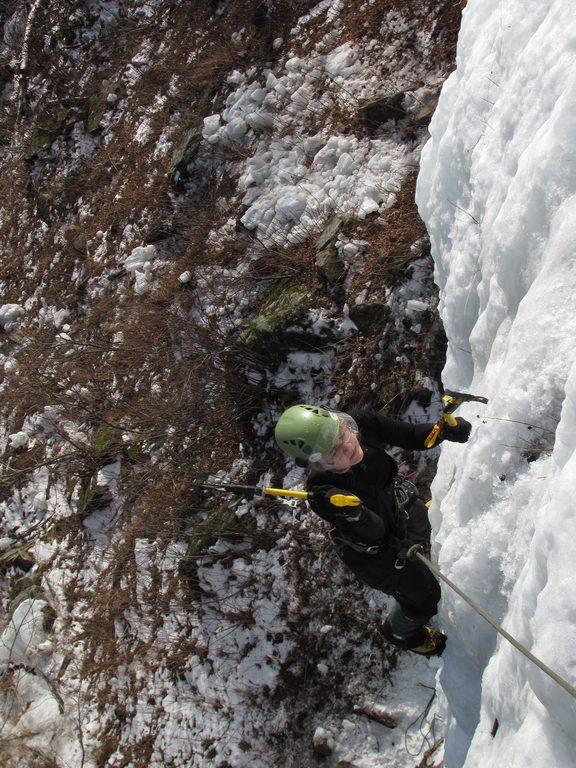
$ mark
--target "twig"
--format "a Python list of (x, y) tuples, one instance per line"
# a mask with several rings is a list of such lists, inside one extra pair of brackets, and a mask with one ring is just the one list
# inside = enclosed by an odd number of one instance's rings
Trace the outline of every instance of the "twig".
[(521, 425), (525, 426), (529, 429), (537, 429), (551, 434), (555, 434), (555, 430), (519, 420), (505, 418), (484, 416), (482, 418), (483, 421), (493, 420), (507, 422)]
[(73, 457), (78, 457), (86, 454), (86, 451), (83, 452), (79, 451), (75, 451), (47, 461), (35, 464), (32, 466), (24, 469), (16, 470), (8, 466), (4, 469), (12, 474), (8, 475), (0, 476), (0, 483), (13, 477), (32, 472), (39, 468), (59, 463)]
[(463, 212), (468, 216), (479, 226), (480, 226), (480, 222), (471, 214), (462, 207), (450, 200), (448, 200), (449, 203), (459, 210)]
[(421, 761), (416, 768), (434, 768), (430, 767), (428, 761), (433, 755), (442, 745), (444, 741), (443, 738), (438, 738), (430, 748), (425, 751), (423, 757)]

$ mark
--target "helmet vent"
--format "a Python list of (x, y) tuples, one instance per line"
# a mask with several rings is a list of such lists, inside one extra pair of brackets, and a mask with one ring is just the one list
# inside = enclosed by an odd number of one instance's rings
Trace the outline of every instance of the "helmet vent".
[(282, 441), (285, 445), (290, 445), (299, 449), (304, 453), (308, 455), (312, 452), (312, 447), (306, 444), (306, 443), (303, 439), (299, 439), (286, 439)]
[(327, 418), (333, 418), (332, 412), (322, 406), (318, 406), (304, 405), (303, 409), (313, 413), (318, 416), (321, 416)]

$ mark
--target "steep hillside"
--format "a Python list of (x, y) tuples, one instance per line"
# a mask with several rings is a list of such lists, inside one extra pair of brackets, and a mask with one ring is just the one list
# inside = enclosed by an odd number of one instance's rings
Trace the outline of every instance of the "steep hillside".
[[(299, 483), (299, 470), (285, 466), (270, 438), (280, 408), (301, 399), (370, 405), (422, 419), (433, 413), (445, 351), (426, 233), (413, 201), (420, 152), (440, 86), (452, 68), (462, 2), (267, 2), (11, 1), (2, 7), (0, 209), (0, 419), (3, 601), (2, 756), (5, 765), (192, 766), (316, 765), (311, 733), (327, 720), (340, 722), (365, 693), (375, 702), (399, 660), (376, 632), (383, 605), (348, 579), (302, 507), (198, 494), (192, 484), (212, 476), (249, 482)], [(407, 455), (425, 488), (434, 469)], [(381, 747), (364, 744), (368, 761)], [(344, 732), (343, 745), (362, 743)], [(385, 746), (395, 756), (398, 738)]]

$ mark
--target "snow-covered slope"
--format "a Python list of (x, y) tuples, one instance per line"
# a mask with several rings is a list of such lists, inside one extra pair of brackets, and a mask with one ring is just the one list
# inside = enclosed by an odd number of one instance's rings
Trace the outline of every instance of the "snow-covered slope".
[[(18, 1), (0, 18), (0, 483), (0, 764), (9, 768), (32, 765), (216, 768), (311, 768), (331, 751), (330, 764), (411, 768), (442, 745), (433, 698), (438, 660), (414, 659), (391, 648), (379, 634), (387, 601), (344, 574), (315, 517), (296, 505), (191, 493), (191, 485), (204, 478), (296, 485), (303, 474), (284, 464), (272, 438), (273, 420), (290, 399), (403, 407), (422, 383), (435, 394), (443, 350), (425, 231), (416, 214), (412, 192), (430, 109), (452, 63), (462, 0), (418, 0), (406, 5), (385, 0), (174, 3), (170, 0), (140, 0), (54, 3)], [(307, 285), (304, 309), (284, 319), (286, 331), (296, 322), (335, 334), (312, 349), (275, 339), (255, 354), (244, 354), (244, 328), (263, 316), (284, 280)], [(337, 256), (334, 282), (317, 274), (317, 241), (334, 213), (327, 257)], [(360, 332), (355, 322), (366, 308), (386, 323)], [(428, 420), (426, 409), (415, 404), (408, 416)], [(376, 96), (376, 115), (366, 110)]]
[[(471, 0), (464, 13), (456, 71), (445, 84), (422, 161), (416, 200), (431, 235), (442, 314), (449, 341), (444, 386), (489, 397), (489, 406), (464, 406), (460, 412), (475, 422), (473, 436), (465, 451), (445, 446), (433, 490), (435, 501), (432, 510), (440, 567), (523, 644), (572, 685), (576, 682), (576, 577), (573, 566), (576, 549), (576, 451), (576, 368), (574, 362), (576, 267), (576, 13), (573, 4), (564, 0), (546, 2)], [(440, 679), (448, 717), (445, 767), (463, 766), (576, 766), (575, 699), (518, 652), (446, 587), (441, 616), (450, 639)]]

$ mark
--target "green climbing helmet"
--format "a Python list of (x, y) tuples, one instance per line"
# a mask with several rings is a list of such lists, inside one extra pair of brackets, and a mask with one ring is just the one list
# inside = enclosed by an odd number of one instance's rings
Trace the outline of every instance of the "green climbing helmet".
[(332, 448), (338, 438), (341, 421), (338, 413), (322, 406), (300, 404), (288, 408), (281, 416), (276, 425), (275, 432), (275, 438), (281, 449), (293, 458), (313, 462), (320, 461), (321, 457)]

